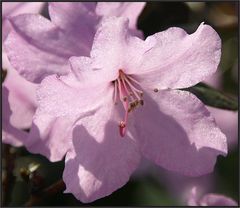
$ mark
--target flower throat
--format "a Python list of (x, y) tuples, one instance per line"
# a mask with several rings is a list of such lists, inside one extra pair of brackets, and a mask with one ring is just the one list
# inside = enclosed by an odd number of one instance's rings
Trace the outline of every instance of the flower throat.
[(122, 103), (125, 111), (125, 115), (123, 120), (119, 122), (119, 130), (120, 134), (123, 138), (124, 134), (125, 136), (127, 123), (128, 118), (128, 114), (138, 107), (138, 106), (142, 106), (144, 103), (142, 97), (143, 99), (143, 92), (136, 87), (136, 84), (139, 88), (140, 87), (140, 83), (129, 75), (126, 75), (120, 68), (118, 77), (114, 82), (113, 80), (114, 88), (114, 103), (117, 104), (118, 98)]

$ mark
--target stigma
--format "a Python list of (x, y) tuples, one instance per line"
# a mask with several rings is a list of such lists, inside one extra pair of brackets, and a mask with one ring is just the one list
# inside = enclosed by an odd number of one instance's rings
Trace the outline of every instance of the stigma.
[(113, 81), (114, 87), (114, 103), (117, 104), (119, 100), (122, 104), (124, 108), (125, 112), (124, 118), (119, 123), (119, 132), (122, 137), (126, 134), (126, 130), (127, 126), (128, 118), (129, 113), (133, 112), (136, 108), (143, 105), (144, 104), (143, 97), (143, 91), (141, 91), (140, 83), (130, 75), (125, 74), (120, 68), (119, 73), (119, 75), (117, 79)]

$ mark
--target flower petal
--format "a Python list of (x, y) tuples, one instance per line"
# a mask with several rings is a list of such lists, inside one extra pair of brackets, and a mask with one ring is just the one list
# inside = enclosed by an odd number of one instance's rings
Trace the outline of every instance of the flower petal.
[(74, 43), (81, 44), (83, 48), (85, 48), (88, 54), (81, 54), (77, 53), (74, 55), (89, 55), (96, 29), (99, 19), (94, 11), (97, 3), (91, 2), (49, 2), (49, 14), (52, 21), (56, 25), (67, 33), (74, 41)]
[(33, 124), (27, 141), (25, 145), (29, 152), (34, 153), (41, 154), (48, 158), (52, 162), (58, 161), (62, 159), (71, 145), (71, 136), (70, 138), (72, 125), (73, 122), (69, 119), (65, 117), (54, 117), (50, 115), (37, 112), (34, 117)]
[(3, 42), (6, 38), (11, 28), (11, 27), (8, 21), (7, 22), (7, 17), (14, 16), (25, 13), (39, 13), (43, 7), (44, 6), (44, 2), (3, 2), (2, 5), (2, 19), (3, 17), (2, 26), (2, 30), (3, 34), (2, 38)]
[(8, 35), (11, 30), (11, 25), (8, 20), (3, 20), (2, 25), (2, 41), (3, 43), (6, 39)]
[(190, 206), (198, 206), (198, 202), (199, 194), (198, 188), (195, 186), (194, 186), (190, 189), (189, 193), (186, 193), (187, 197), (187, 205)]
[(14, 29), (9, 35), (5, 42), (5, 50), (12, 65), (20, 74), (30, 81), (36, 82), (40, 82), (45, 76), (52, 74), (60, 74), (58, 75), (66, 74), (69, 70), (67, 63), (68, 58), (74, 55), (81, 55), (88, 54), (84, 48), (69, 35), (53, 24), (48, 20), (40, 15), (32, 14), (24, 14), (11, 18), (10, 20)]
[(229, 197), (223, 196), (225, 195), (215, 194), (207, 194), (199, 201), (199, 205), (202, 206), (238, 206), (237, 202), (232, 199)]
[(201, 24), (195, 33), (188, 35), (184, 30), (174, 27), (162, 32), (157, 33), (147, 38), (146, 41), (152, 44), (155, 42), (155, 45), (149, 50), (144, 53), (140, 64), (136, 68), (135, 74), (145, 87), (163, 89), (170, 88), (174, 89), (179, 88), (183, 88), (192, 86), (203, 80), (216, 71), (220, 60), (221, 52), (221, 41), (218, 35), (214, 29), (208, 25)]
[(143, 108), (139, 108), (135, 114), (136, 118), (136, 126), (139, 132), (140, 144), (144, 155), (159, 165), (169, 170), (176, 171), (189, 176), (199, 176), (208, 173), (212, 171), (218, 155), (226, 155), (227, 151), (227, 144), (225, 136), (216, 125), (213, 118), (201, 102), (191, 93), (183, 91), (178, 91), (164, 90), (157, 93), (149, 92), (149, 96), (144, 94), (144, 104)]
[(2, 127), (2, 142), (6, 144), (9, 144), (16, 147), (19, 147), (23, 145), (23, 142), (28, 136), (27, 132), (25, 132), (22, 130), (20, 130), (12, 126), (8, 123), (7, 124), (5, 120)]
[(93, 114), (95, 110), (102, 104), (104, 99), (112, 96), (112, 91), (111, 89), (106, 92), (106, 85), (98, 86), (100, 90), (96, 90), (93, 88), (88, 89), (77, 80), (74, 75), (70, 74), (66, 76), (56, 77), (55, 75), (49, 76), (42, 81), (38, 90), (37, 91), (37, 98), (39, 102), (37, 110), (33, 120), (33, 126), (30, 132), (29, 138), (32, 142), (27, 145), (28, 151), (36, 153), (41, 153), (53, 161), (61, 160), (64, 155), (71, 145), (71, 140), (72, 128), (78, 120), (85, 116)]
[(144, 7), (146, 3), (144, 2), (98, 2), (97, 6), (96, 7), (96, 13), (101, 16), (120, 16), (125, 17), (129, 19), (129, 27), (132, 29), (136, 29), (137, 27), (137, 20)]
[(94, 66), (94, 60), (88, 57), (74, 57), (74, 56), (69, 59), (69, 64), (70, 62), (71, 69), (77, 80), (83, 85), (85, 85), (89, 87), (95, 86), (99, 84), (107, 83), (111, 83), (116, 75), (117, 73), (118, 76), (118, 72), (117, 70), (108, 70), (96, 68)]
[(10, 122), (10, 119), (12, 112), (10, 108), (10, 105), (8, 101), (9, 92), (7, 88), (3, 86), (2, 89), (2, 131), (2, 142), (8, 144), (18, 147), (19, 146), (21, 146), (26, 139), (28, 135), (27, 133), (14, 127)]
[(28, 135), (29, 134), (22, 129), (29, 129), (32, 123), (33, 113), (34, 115), (37, 106), (36, 99), (36, 85), (31, 83), (27, 81), (23, 78), (13, 69), (8, 60), (4, 51), (2, 54), (3, 66), (7, 71), (7, 75), (5, 79), (2, 87), (3, 93), (3, 112), (2, 110), (3, 117), (3, 121), (2, 141), (5, 143), (10, 144), (14, 146), (20, 146), (26, 143)]
[(237, 112), (226, 110), (210, 107), (208, 106), (207, 108), (213, 116), (215, 119), (217, 124), (221, 130), (226, 136), (229, 149), (235, 149), (239, 146), (237, 145), (238, 141), (238, 112)]
[(118, 128), (120, 116), (114, 109), (112, 100), (110, 100), (92, 116), (84, 118), (81, 122), (82, 126), (75, 127), (73, 134), (73, 141), (74, 149), (73, 149), (67, 153), (66, 158), (65, 169), (63, 175), (63, 179), (67, 187), (65, 193), (72, 193), (76, 198), (85, 203), (94, 201), (95, 200), (109, 195), (114, 191), (126, 184), (129, 179), (129, 177), (139, 164), (140, 158), (138, 147), (133, 139), (134, 132), (128, 131), (124, 137), (120, 136)]
[(2, 8), (3, 14), (2, 12), (3, 17), (10, 16), (14, 16), (25, 13), (39, 13), (43, 7), (44, 6), (44, 2), (3, 2), (2, 4)]
[(100, 83), (106, 82), (110, 80), (111, 80), (111, 73), (102, 72), (102, 70), (100, 70), (92, 68), (92, 59), (88, 57), (74, 57), (74, 56), (69, 59), (69, 63), (71, 67), (71, 70), (76, 78), (81, 84), (85, 85), (85, 84), (89, 86), (94, 85), (99, 82)]
[(91, 52), (91, 57), (93, 60), (93, 68), (100, 69), (108, 73), (112, 73), (112, 80), (117, 79), (119, 69), (121, 69), (124, 58), (123, 54), (126, 47), (126, 38), (128, 34), (128, 20), (124, 18), (111, 17), (107, 17), (102, 20), (95, 35), (93, 45)]
[(118, 77), (120, 69), (127, 74), (131, 73), (131, 70), (135, 70), (142, 58), (142, 54), (152, 46), (151, 44), (147, 44), (142, 40), (136, 37), (131, 36), (128, 26), (128, 19), (121, 17), (105, 17), (101, 22), (95, 35), (92, 49), (91, 53), (92, 63), (92, 68), (100, 70), (103, 74), (107, 74), (110, 79), (108, 80), (110, 81), (114, 80)]
[(90, 87), (84, 83), (80, 83), (75, 77), (74, 75), (70, 74), (69, 75), (58, 77), (53, 75), (48, 77), (44, 79), (40, 85), (39, 89), (37, 91), (37, 98), (39, 102), (39, 106), (38, 111), (46, 113), (57, 117), (61, 116), (78, 117), (78, 115), (88, 112), (96, 108), (103, 103), (106, 98), (106, 95), (112, 96), (113, 92), (113, 88), (109, 87), (109, 85), (105, 83), (101, 85), (92, 86)]
[(13, 126), (19, 129), (29, 129), (32, 123), (32, 118), (35, 112), (37, 106), (36, 95), (36, 89), (37, 85), (29, 82), (27, 81), (18, 74), (14, 69), (10, 67), (7, 71), (7, 76), (4, 81), (3, 85), (9, 92), (8, 99), (11, 111), (10, 122)]

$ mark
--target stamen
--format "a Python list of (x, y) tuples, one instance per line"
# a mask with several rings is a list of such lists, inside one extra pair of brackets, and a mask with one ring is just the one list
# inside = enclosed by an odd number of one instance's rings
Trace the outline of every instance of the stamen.
[(133, 97), (133, 93), (131, 91), (129, 95), (132, 97)]
[(122, 80), (125, 91), (128, 96), (130, 93), (126, 85), (124, 77), (123, 76)]
[(114, 82), (114, 104), (117, 104), (117, 82)]
[(126, 94), (126, 92), (124, 88), (122, 87), (124, 86), (121, 86), (122, 90), (122, 95), (124, 96), (123, 99), (123, 104), (125, 111), (127, 111), (129, 102), (128, 101)]
[(140, 100), (140, 98), (138, 94), (137, 95), (137, 91), (138, 93), (142, 93), (143, 92), (137, 89), (131, 84), (129, 80), (126, 79), (126, 81), (133, 93), (137, 98), (138, 99)]
[(128, 76), (128, 78), (140, 86), (141, 86), (139, 82), (130, 76)]
[(133, 78), (127, 75), (122, 71), (124, 70), (119, 70), (119, 77), (114, 81), (114, 102), (116, 105), (118, 97), (121, 101), (125, 110), (125, 113), (124, 118), (119, 124), (119, 133), (123, 138), (126, 132), (126, 128), (128, 119), (128, 114), (140, 105), (143, 105), (143, 101), (142, 96), (143, 98), (143, 92), (135, 87), (132, 82), (137, 83), (140, 87), (140, 83)]
[(120, 100), (122, 101), (123, 100), (122, 89), (121, 90), (122, 87), (119, 79), (117, 79), (118, 88), (119, 92)]

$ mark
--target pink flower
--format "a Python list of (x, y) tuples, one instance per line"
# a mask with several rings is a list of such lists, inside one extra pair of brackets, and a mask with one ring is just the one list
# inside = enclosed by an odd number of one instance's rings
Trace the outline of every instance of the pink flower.
[[(72, 3), (51, 2), (53, 3), (49, 3), (49, 13), (51, 21), (38, 14), (25, 14), (9, 19), (14, 29), (8, 37), (5, 44), (6, 52), (11, 63), (20, 74), (28, 80), (36, 83), (40, 83), (42, 79), (49, 75), (54, 74), (62, 75), (67, 74), (70, 70), (67, 63), (68, 59), (72, 56), (87, 56), (89, 55), (96, 29), (99, 23), (102, 19), (100, 15), (105, 15), (104, 10), (105, 11), (111, 11), (112, 7), (116, 4), (121, 11), (118, 15), (123, 15), (130, 18), (132, 23), (132, 29), (136, 25), (136, 21), (138, 16), (146, 3), (121, 3), (101, 4), (103, 3), (96, 4), (92, 2), (82, 3), (70, 2)], [(135, 9), (134, 13), (130, 13), (130, 9)], [(99, 9), (100, 6), (102, 13), (98, 15)]]
[(198, 195), (200, 195), (197, 190), (197, 187), (193, 187), (189, 196), (188, 203), (189, 206), (238, 206), (237, 202), (229, 197), (224, 196), (224, 195), (212, 193), (205, 194), (205, 195), (201, 197)]
[(137, 167), (142, 155), (169, 170), (176, 171), (189, 176), (197, 176), (211, 172), (215, 164), (217, 155), (227, 155), (226, 137), (218, 128), (209, 112), (199, 99), (192, 94), (178, 89), (193, 86), (211, 74), (215, 72), (220, 61), (221, 47), (221, 41), (218, 35), (210, 26), (201, 24), (195, 33), (188, 35), (184, 30), (174, 27), (149, 37), (144, 41), (130, 34), (128, 28), (128, 21), (124, 18), (108, 17), (101, 22), (95, 35), (90, 57), (70, 57), (71, 72), (64, 76), (49, 76), (43, 80), (37, 93), (39, 106), (34, 117), (34, 123), (27, 148), (32, 152), (44, 154), (52, 161), (60, 160), (66, 154), (65, 160), (66, 162), (63, 177), (67, 188), (65, 192), (73, 193), (75, 197), (84, 202), (90, 202), (110, 194), (128, 181), (131, 174)]
[[(37, 103), (35, 91), (37, 86), (27, 81), (23, 78), (19, 76), (9, 62), (7, 57), (4, 51), (2, 53), (2, 68), (6, 70), (7, 68), (7, 76), (4, 81), (2, 90), (3, 96), (3, 122), (2, 141), (5, 143), (11, 144), (15, 146), (19, 146), (22, 145), (22, 141), (27, 137), (27, 133), (22, 130), (30, 128), (32, 121), (33, 114), (35, 113)], [(44, 4), (43, 2), (32, 2), (28, 3), (18, 2), (3, 2), (2, 7), (2, 20), (3, 18), (2, 27), (2, 40), (4, 41), (11, 30), (11, 26), (7, 19), (8, 18), (19, 14), (26, 13), (35, 13), (40, 12)]]
[[(132, 24), (132, 32), (136, 31), (136, 22), (138, 16), (146, 3), (98, 3), (97, 5), (94, 3), (49, 3), (49, 11), (52, 22), (38, 14), (25, 14), (11, 18), (18, 14), (36, 12), (42, 8), (43, 3), (34, 2), (30, 3), (10, 3), (3, 3), (3, 22), (4, 40), (10, 31), (10, 27), (12, 31), (5, 43), (7, 54), (2, 53), (3, 68), (8, 70), (8, 74), (3, 84), (4, 92), (4, 103), (3, 108), (8, 110), (3, 110), (3, 142), (17, 146), (19, 146), (25, 143), (25, 138), (27, 134), (19, 129), (28, 129), (31, 127), (32, 119), (36, 109), (37, 104), (36, 99), (36, 89), (42, 78), (52, 73), (63, 74), (68, 71), (67, 62), (68, 58), (73, 55), (88, 55), (90, 50), (97, 25), (101, 19), (99, 16), (108, 14), (113, 9), (119, 8), (119, 14), (128, 17)], [(22, 77), (26, 77), (31, 81), (36, 81), (36, 83), (28, 82)], [(21, 73), (21, 77), (15, 70)], [(130, 13), (131, 9), (135, 11)], [(102, 13), (98, 15), (101, 10)]]

